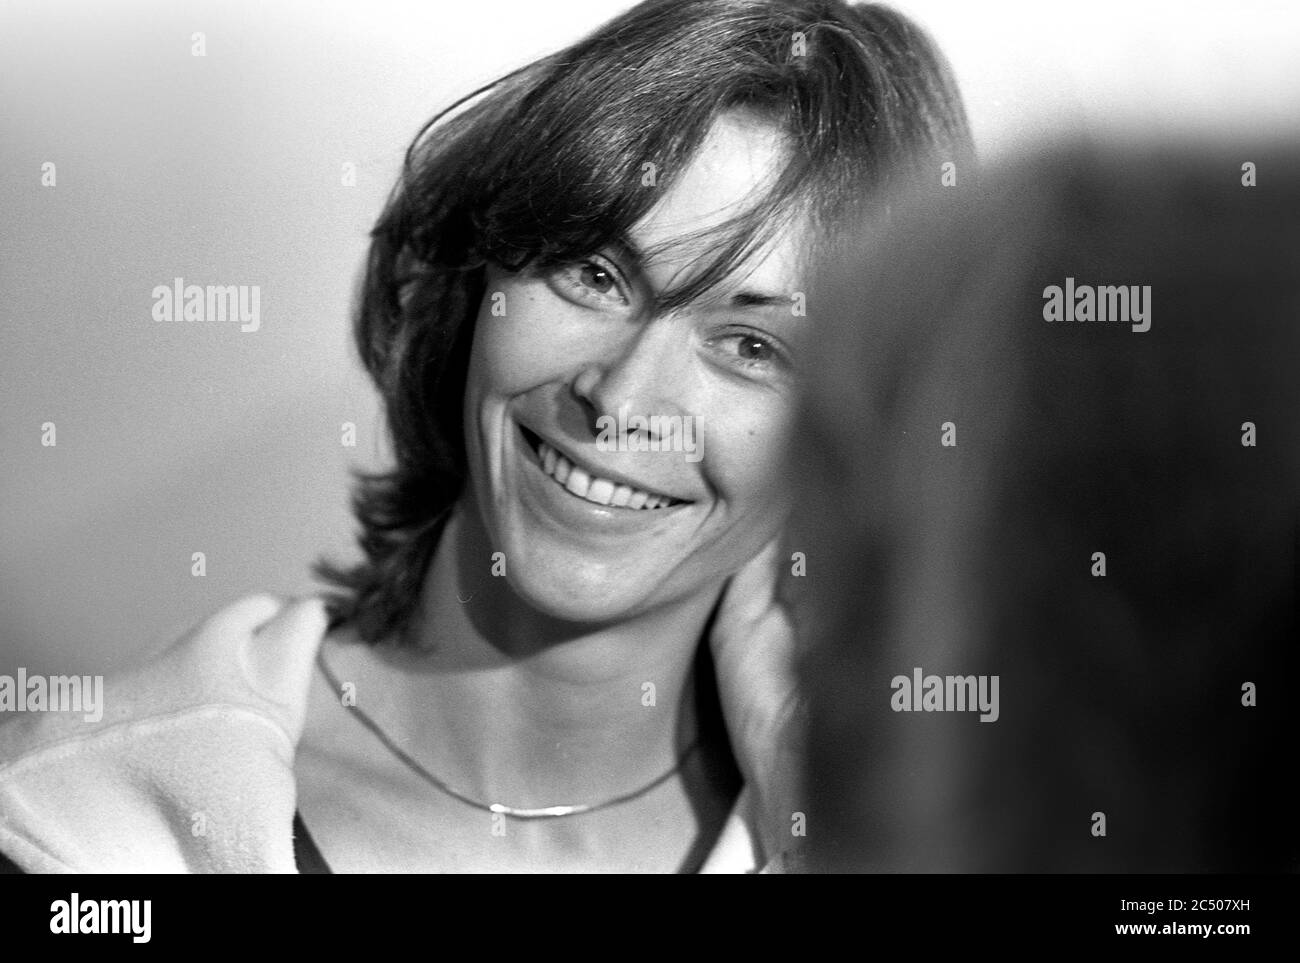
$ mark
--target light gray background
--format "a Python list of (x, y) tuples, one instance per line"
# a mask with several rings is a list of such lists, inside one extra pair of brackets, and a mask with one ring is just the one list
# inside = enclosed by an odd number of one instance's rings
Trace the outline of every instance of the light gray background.
[[(383, 459), (381, 420), (348, 341), (349, 305), (366, 241), (409, 139), (428, 115), (481, 83), (572, 40), (630, 4), (600, 0), (421, 2), (49, 2), (0, 4), (0, 593), (0, 672), (90, 673), (110, 669), (244, 593), (310, 591), (309, 563), (319, 552), (351, 553), (346, 467)], [(1040, 138), (1084, 128), (1249, 139), (1263, 129), (1293, 132), (1300, 113), (1300, 21), (1291, 3), (1094, 2), (1065, 4), (952, 1), (894, 4), (929, 28), (957, 70), (984, 158), (1015, 155)], [(256, 284), (262, 287), (262, 330), (243, 334), (236, 323), (155, 323), (151, 290), (177, 276), (198, 284)], [(57, 448), (41, 447), (41, 424), (57, 423)], [(344, 420), (358, 426), (357, 448), (339, 443)], [(191, 576), (191, 553), (206, 552), (207, 577)], [(57, 164), (57, 187), (41, 187), (41, 164)], [(205, 33), (207, 57), (191, 57), (191, 34)], [(342, 163), (357, 164), (356, 187), (341, 185)]]

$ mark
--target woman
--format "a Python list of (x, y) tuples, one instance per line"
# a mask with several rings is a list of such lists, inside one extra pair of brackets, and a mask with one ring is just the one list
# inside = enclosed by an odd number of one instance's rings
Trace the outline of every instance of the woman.
[[(200, 868), (292, 868), (289, 827), (296, 806), (297, 861), (340, 870), (690, 870), (760, 865), (786, 850), (796, 813), (789, 625), (774, 595), (786, 501), (776, 467), (788, 432), (805, 318), (804, 273), (862, 201), (902, 177), (938, 178), (940, 162), (965, 160), (967, 127), (945, 64), (915, 27), (887, 9), (822, 0), (655, 0), (632, 9), (574, 46), (512, 74), (432, 121), (409, 151), (403, 175), (375, 231), (356, 333), (362, 359), (385, 399), (396, 463), (392, 472), (362, 479), (355, 501), (365, 559), (353, 569), (326, 565), (333, 630), (322, 645), (320, 605), (304, 602), (279, 613), (273, 599), (236, 605), (172, 653), (176, 665), (119, 691), (121, 699), (214, 660), (206, 678), (224, 680), (245, 651), (257, 720), (224, 720), (200, 759), (186, 759), (172, 813), (202, 814), (201, 845), (183, 837), (150, 858)], [(0, 848), (30, 867), (85, 865), (94, 860), (47, 842), (83, 836), (12, 824)], [(52, 763), (28, 747), (6, 787), (28, 809)], [(225, 764), (242, 769), (240, 799), (205, 778)], [(236, 728), (260, 748), (231, 753)], [(139, 766), (139, 738), (119, 747)], [(134, 698), (132, 711), (152, 717), (150, 701)], [(150, 759), (179, 754), (155, 746)]]

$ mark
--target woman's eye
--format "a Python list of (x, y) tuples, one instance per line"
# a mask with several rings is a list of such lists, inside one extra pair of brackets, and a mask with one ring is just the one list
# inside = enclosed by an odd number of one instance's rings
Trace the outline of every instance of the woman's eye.
[(707, 343), (712, 349), (721, 354), (725, 363), (746, 373), (764, 373), (784, 366), (785, 357), (777, 343), (767, 337), (751, 332), (728, 332), (711, 339)]
[(772, 360), (775, 355), (775, 348), (771, 343), (761, 338), (748, 335), (737, 336), (737, 355), (746, 362), (756, 362), (760, 363)]
[(599, 306), (626, 306), (629, 302), (625, 294), (617, 271), (602, 261), (593, 259), (588, 259), (557, 267), (551, 275), (558, 284), (561, 293), (571, 300)]
[(611, 273), (598, 265), (591, 263), (586, 263), (579, 268), (579, 279), (583, 285), (604, 294), (618, 286)]

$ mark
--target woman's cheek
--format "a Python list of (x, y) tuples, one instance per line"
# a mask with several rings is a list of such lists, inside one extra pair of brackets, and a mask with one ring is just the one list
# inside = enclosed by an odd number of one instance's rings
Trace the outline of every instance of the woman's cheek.
[(563, 376), (570, 368), (584, 342), (582, 329), (573, 323), (563, 306), (553, 303), (555, 299), (535, 290), (533, 283), (516, 283), (502, 286), (498, 292), (503, 297), (494, 305), (491, 290), (486, 297), (475, 340), (482, 339), (484, 371), (494, 388), (509, 394), (518, 393)]
[[(715, 438), (705, 437), (714, 450), (705, 453), (705, 463), (710, 465), (720, 492), (735, 512), (747, 514), (752, 511), (772, 511), (789, 497), (781, 474), (782, 455), (793, 421), (783, 401), (755, 407), (752, 403), (746, 407), (752, 416), (740, 421), (735, 432), (717, 432)], [(759, 418), (752, 417), (756, 409)]]
[[(505, 290), (489, 293), (477, 324), (474, 350), (477, 355), (478, 368), (486, 385), (498, 390), (509, 387), (529, 370), (531, 360), (537, 357), (532, 350), (534, 339), (521, 337), (527, 326), (528, 313), (522, 296), (510, 297), (515, 292)], [(495, 305), (492, 300), (495, 293), (503, 299)], [(513, 301), (514, 312), (509, 311)]]

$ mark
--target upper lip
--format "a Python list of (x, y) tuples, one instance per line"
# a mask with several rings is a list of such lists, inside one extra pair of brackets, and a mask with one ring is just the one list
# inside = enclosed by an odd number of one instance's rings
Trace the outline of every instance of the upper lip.
[(694, 500), (682, 497), (633, 479), (622, 473), (612, 469), (595, 465), (584, 458), (577, 456), (567, 447), (554, 441), (553, 439), (531, 427), (520, 423), (520, 427), (527, 433), (532, 435), (544, 442), (590, 476), (605, 478), (617, 483), (642, 491), (668, 498), (681, 502), (690, 502)]

